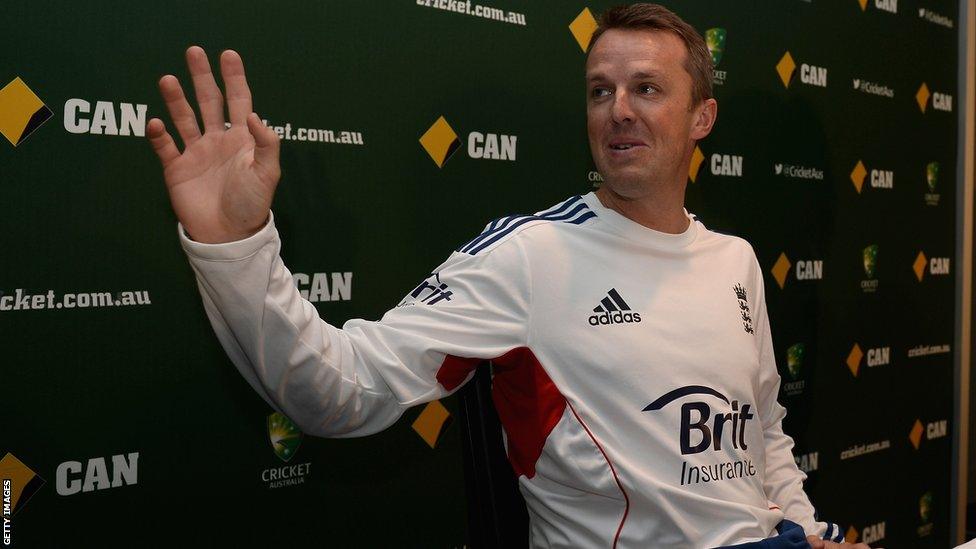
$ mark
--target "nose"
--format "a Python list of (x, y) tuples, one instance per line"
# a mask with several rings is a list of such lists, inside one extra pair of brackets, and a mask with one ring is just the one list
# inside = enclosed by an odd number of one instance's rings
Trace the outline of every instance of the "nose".
[(614, 123), (621, 124), (633, 121), (635, 116), (630, 104), (630, 95), (626, 92), (618, 92), (614, 97), (611, 109), (611, 116)]

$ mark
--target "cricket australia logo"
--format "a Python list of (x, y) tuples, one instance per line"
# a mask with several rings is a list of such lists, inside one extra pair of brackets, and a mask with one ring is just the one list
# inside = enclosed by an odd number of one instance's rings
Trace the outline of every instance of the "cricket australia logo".
[(750, 310), (747, 299), (747, 293), (741, 284), (736, 284), (733, 289), (737, 297), (744, 329), (747, 334), (754, 334), (754, 330)]

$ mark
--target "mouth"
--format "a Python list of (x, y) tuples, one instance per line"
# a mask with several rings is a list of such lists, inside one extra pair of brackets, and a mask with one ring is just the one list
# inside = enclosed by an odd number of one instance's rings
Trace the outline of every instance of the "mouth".
[(635, 140), (616, 140), (609, 143), (609, 149), (613, 151), (627, 151), (636, 148), (646, 146), (642, 142)]

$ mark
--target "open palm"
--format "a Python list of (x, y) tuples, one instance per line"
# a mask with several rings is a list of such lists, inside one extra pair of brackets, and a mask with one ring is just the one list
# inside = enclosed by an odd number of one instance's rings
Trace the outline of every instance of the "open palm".
[(221, 72), (225, 84), (230, 127), (225, 128), (223, 96), (217, 86), (204, 50), (195, 45), (187, 50), (186, 56), (204, 128), (202, 133), (177, 77), (168, 74), (160, 79), (159, 87), (175, 127), (184, 145), (182, 154), (160, 118), (152, 118), (147, 127), (147, 135), (162, 164), (167, 188), (174, 211), (191, 238), (203, 243), (222, 243), (246, 238), (261, 228), (267, 220), (271, 203), (280, 175), (278, 138), (274, 131), (263, 125), (254, 113), (241, 57), (230, 49), (221, 55)]

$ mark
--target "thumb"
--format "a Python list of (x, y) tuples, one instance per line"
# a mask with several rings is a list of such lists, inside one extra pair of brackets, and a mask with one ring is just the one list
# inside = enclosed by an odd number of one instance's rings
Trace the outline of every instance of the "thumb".
[(280, 176), (280, 164), (279, 159), (280, 141), (276, 132), (262, 123), (257, 114), (252, 112), (247, 118), (247, 128), (255, 140), (254, 161), (257, 168), (271, 184), (276, 183)]

